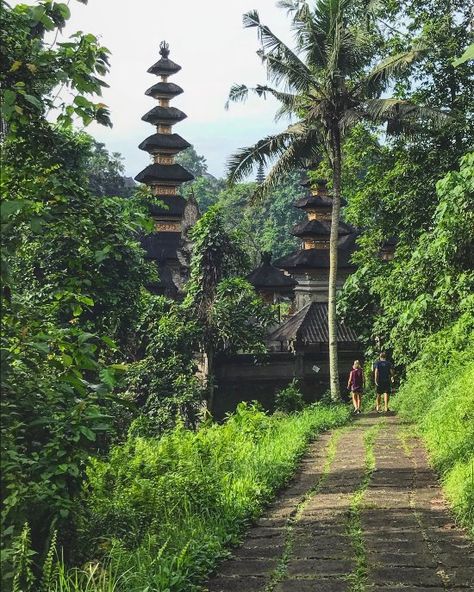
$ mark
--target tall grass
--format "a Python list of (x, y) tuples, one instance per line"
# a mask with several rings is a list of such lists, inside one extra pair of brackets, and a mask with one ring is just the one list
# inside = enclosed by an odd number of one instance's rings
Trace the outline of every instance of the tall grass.
[(86, 549), (107, 555), (110, 570), (118, 574), (127, 574), (115, 589), (126, 592), (141, 592), (148, 590), (191, 591), (228, 551), (229, 545), (237, 542), (247, 524), (261, 513), (263, 507), (290, 478), (310, 439), (323, 430), (340, 425), (349, 419), (347, 407), (315, 405), (297, 414), (269, 416), (253, 407), (243, 404), (223, 425), (208, 425), (195, 433), (179, 427), (159, 440), (136, 437), (113, 449), (107, 460), (95, 460), (89, 471), (83, 510), (79, 522), (82, 544)]
[(415, 422), (419, 432), (425, 441), (432, 463), (441, 475), (445, 492), (460, 523), (467, 527), (474, 539), (474, 344), (472, 326), (474, 321), (466, 316), (451, 328), (433, 336), (427, 343), (419, 359), (408, 371), (407, 379), (400, 389), (395, 405), (402, 416)]

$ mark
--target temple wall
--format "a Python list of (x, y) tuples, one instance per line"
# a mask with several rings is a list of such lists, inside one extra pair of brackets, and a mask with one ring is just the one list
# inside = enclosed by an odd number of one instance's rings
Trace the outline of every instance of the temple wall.
[[(216, 379), (215, 407), (214, 412), (216, 419), (222, 419), (225, 414), (234, 410), (239, 402), (256, 400), (260, 402), (266, 410), (273, 411), (276, 392), (287, 385), (294, 377), (300, 381), (301, 389), (308, 403), (316, 401), (329, 389), (329, 361), (327, 351), (309, 351), (297, 353), (281, 352), (272, 352), (259, 357), (247, 354), (239, 354), (223, 358), (216, 363), (215, 375)], [(355, 347), (341, 348), (339, 355), (341, 389), (342, 393), (346, 393), (347, 377), (354, 360), (363, 358), (362, 352)]]

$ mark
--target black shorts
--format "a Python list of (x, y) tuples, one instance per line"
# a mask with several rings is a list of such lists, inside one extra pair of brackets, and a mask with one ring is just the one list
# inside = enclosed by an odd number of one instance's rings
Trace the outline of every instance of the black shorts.
[(385, 393), (390, 394), (391, 392), (391, 384), (389, 383), (381, 383), (383, 384), (376, 385), (376, 394), (380, 395)]

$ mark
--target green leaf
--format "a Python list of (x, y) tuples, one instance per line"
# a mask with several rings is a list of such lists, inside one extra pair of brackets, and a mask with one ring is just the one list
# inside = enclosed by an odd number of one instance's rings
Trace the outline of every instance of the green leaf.
[(95, 335), (91, 333), (85, 332), (79, 336), (78, 341), (79, 344), (82, 344), (91, 339), (95, 337)]
[(3, 220), (16, 213), (26, 206), (24, 205), (28, 202), (17, 200), (9, 200), (2, 202), (0, 206), (1, 218)]
[(61, 16), (65, 19), (63, 20), (68, 20), (70, 18), (71, 14), (69, 7), (65, 4), (63, 3), (59, 3), (55, 5), (58, 10), (61, 14)]
[(81, 305), (77, 304), (73, 306), (72, 311), (74, 317), (77, 317), (81, 315), (83, 311), (83, 309)]
[(91, 441), (95, 441), (96, 439), (96, 434), (89, 428), (85, 426), (81, 426), (79, 429), (82, 434), (89, 440)]
[(32, 95), (26, 94), (25, 93), (24, 97), (26, 101), (33, 105), (37, 108), (41, 110), (43, 106), (40, 100), (36, 97)]
[(468, 61), (474, 60), (474, 43), (468, 47), (462, 55), (462, 56), (454, 60), (452, 63), (454, 67), (457, 67), (462, 64)]
[(113, 349), (116, 349), (117, 346), (113, 340), (107, 336), (102, 336), (101, 339), (106, 345)]
[(3, 94), (3, 98), (4, 106), (10, 106), (14, 104), (16, 99), (17, 93), (13, 91), (10, 89), (6, 89)]
[(115, 384), (115, 378), (112, 370), (106, 369), (101, 370), (99, 374), (100, 378), (104, 384), (110, 388), (113, 388)]
[(81, 95), (77, 95), (74, 99), (74, 103), (78, 106), (84, 108), (89, 108), (93, 106), (93, 103), (85, 97)]

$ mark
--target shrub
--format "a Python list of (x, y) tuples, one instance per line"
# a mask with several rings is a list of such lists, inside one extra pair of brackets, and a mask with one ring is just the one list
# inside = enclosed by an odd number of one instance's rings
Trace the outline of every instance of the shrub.
[(293, 379), (288, 385), (277, 392), (275, 399), (275, 409), (286, 413), (290, 413), (300, 411), (304, 408), (305, 404), (303, 396), (299, 388), (297, 379)]

